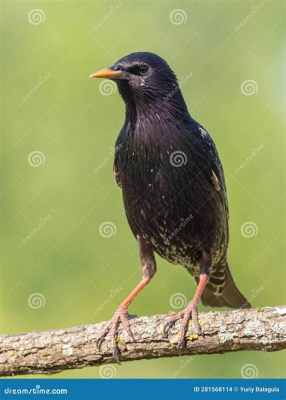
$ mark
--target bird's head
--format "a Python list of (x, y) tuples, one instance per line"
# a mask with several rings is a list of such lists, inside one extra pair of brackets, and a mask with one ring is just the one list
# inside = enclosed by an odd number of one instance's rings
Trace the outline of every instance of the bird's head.
[(117, 83), (119, 91), (123, 99), (127, 104), (133, 101), (137, 104), (155, 102), (159, 100), (162, 101), (175, 100), (179, 101), (179, 97), (184, 102), (174, 73), (166, 62), (162, 58), (155, 54), (148, 52), (135, 52), (124, 57), (119, 60), (110, 67), (98, 71), (90, 75), (90, 77), (112, 79)]

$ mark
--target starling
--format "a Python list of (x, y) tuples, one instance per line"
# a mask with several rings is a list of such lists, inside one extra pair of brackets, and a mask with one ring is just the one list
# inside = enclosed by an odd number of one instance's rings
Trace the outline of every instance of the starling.
[(135, 288), (121, 304), (101, 334), (98, 344), (99, 348), (110, 331), (114, 358), (118, 361), (119, 352), (116, 340), (120, 321), (131, 337), (135, 340), (129, 325), (127, 308), (141, 290), (150, 282), (156, 271), (155, 253), (172, 263), (181, 265), (193, 276), (197, 283), (197, 288), (193, 298), (183, 311), (173, 315), (163, 328), (166, 335), (177, 320), (181, 321), (178, 336), (178, 350), (185, 346), (185, 338), (190, 318), (196, 331), (201, 332), (198, 317), (198, 303), (200, 299), (204, 305), (219, 307), (224, 306), (236, 308), (251, 306), (235, 285), (227, 261), (228, 233), (228, 204), (223, 170), (215, 144), (206, 129), (190, 116), (176, 77), (167, 63), (158, 55), (148, 52), (135, 52), (124, 57), (110, 67), (91, 74), (91, 77), (113, 79), (117, 84), (119, 92), (125, 103), (126, 111), (125, 121), (116, 141), (114, 160), (114, 174), (116, 182), (121, 189), (127, 219), (133, 234), (137, 240), (141, 262), (142, 278)]

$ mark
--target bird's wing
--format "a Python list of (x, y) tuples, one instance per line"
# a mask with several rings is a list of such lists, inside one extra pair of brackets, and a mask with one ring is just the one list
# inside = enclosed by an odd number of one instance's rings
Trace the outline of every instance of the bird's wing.
[[(206, 252), (214, 252), (213, 257), (213, 263), (219, 262), (225, 257), (228, 240), (228, 206), (225, 182), (223, 170), (215, 144), (206, 130), (193, 120), (188, 125), (188, 129), (183, 129), (178, 133), (174, 147), (186, 156), (186, 161), (182, 167), (169, 169), (172, 178), (171, 180), (175, 190), (184, 201), (183, 205), (188, 213), (194, 215), (193, 224), (195, 224), (195, 231), (199, 241), (203, 240)], [(192, 241), (196, 240), (192, 235)]]
[(194, 131), (193, 134), (195, 145), (196, 150), (194, 154), (197, 161), (199, 167), (202, 174), (207, 181), (211, 184), (217, 194), (224, 209), (226, 218), (228, 218), (229, 213), (228, 209), (228, 205), (225, 181), (223, 169), (220, 160), (216, 147), (213, 141), (208, 133), (200, 124), (196, 123), (193, 127)]

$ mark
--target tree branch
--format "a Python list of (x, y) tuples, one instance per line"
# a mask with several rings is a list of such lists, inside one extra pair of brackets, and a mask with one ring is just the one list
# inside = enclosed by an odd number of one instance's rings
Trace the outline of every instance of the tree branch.
[[(103, 343), (100, 352), (96, 346), (96, 340), (105, 323), (89, 325), (37, 333), (27, 333), (16, 335), (0, 335), (0, 376), (31, 374), (50, 374), (69, 369), (106, 364), (114, 362), (108, 336)], [(200, 314), (200, 320), (204, 336), (199, 336), (192, 333), (190, 324), (187, 344), (182, 353), (187, 355), (220, 353), (233, 351), (252, 350), (277, 351), (286, 348), (286, 306), (274, 307), (276, 308), (251, 309), (222, 312), (211, 312)], [(134, 343), (126, 333), (119, 329), (119, 347), (121, 352), (120, 361), (125, 361), (177, 356), (176, 343), (179, 321), (171, 330), (168, 338), (164, 338), (162, 332), (163, 326), (170, 314), (148, 317), (132, 318), (130, 322), (135, 337), (140, 338)]]

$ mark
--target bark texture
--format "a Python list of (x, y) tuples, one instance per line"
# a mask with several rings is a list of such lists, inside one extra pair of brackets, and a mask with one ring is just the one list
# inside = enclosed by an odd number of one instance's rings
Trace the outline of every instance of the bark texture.
[[(26, 333), (17, 335), (0, 335), (0, 375), (5, 376), (31, 374), (51, 374), (70, 369), (114, 363), (109, 342), (109, 334), (103, 343), (100, 351), (96, 348), (96, 343), (99, 333), (104, 326), (105, 322), (96, 324), (41, 332)], [(254, 309), (201, 313), (199, 318), (204, 335), (198, 335), (192, 331), (192, 325), (190, 324), (187, 336), (188, 340), (182, 354), (189, 355), (219, 353), (234, 351), (251, 350), (278, 351), (286, 348), (286, 306), (266, 307), (259, 309)], [(168, 338), (163, 337), (162, 329), (171, 314), (134, 318), (130, 321), (136, 340), (135, 344), (120, 326), (118, 343), (121, 353), (120, 360), (125, 361), (178, 356), (176, 346), (179, 323), (178, 321), (170, 332)]]

